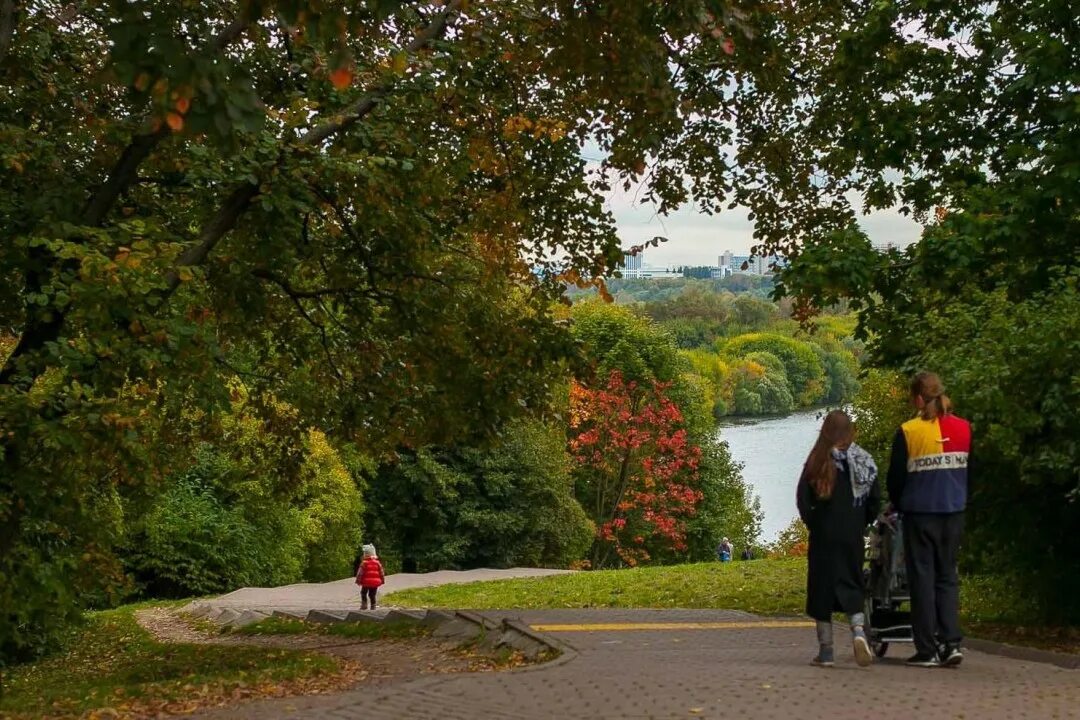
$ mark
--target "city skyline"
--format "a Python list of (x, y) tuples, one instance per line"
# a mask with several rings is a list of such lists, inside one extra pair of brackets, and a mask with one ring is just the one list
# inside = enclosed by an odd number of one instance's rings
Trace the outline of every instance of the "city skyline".
[[(618, 190), (608, 198), (607, 205), (615, 218), (622, 246), (626, 248), (644, 243), (656, 236), (666, 237), (668, 241), (648, 250), (646, 264), (653, 267), (711, 266), (716, 264), (718, 256), (727, 251), (740, 255), (749, 255), (753, 243), (753, 222), (747, 218), (748, 210), (741, 207), (712, 216), (685, 207), (664, 218), (659, 217), (652, 206), (635, 203), (633, 193)], [(917, 240), (923, 227), (894, 209), (873, 212), (858, 218), (861, 225), (874, 244), (888, 244), (904, 247)]]

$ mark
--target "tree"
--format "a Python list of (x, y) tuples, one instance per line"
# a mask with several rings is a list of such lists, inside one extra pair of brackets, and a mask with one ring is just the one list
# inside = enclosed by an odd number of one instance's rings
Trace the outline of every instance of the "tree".
[[(1063, 475), (1070, 442), (1058, 434), (1070, 382), (1061, 376), (1070, 350), (1067, 326), (1073, 295), (1070, 282), (1079, 262), (1076, 239), (1080, 234), (1080, 170), (1075, 149), (1080, 139), (1080, 107), (1075, 102), (1080, 36), (1062, 18), (1071, 17), (1068, 2), (889, 2), (798, 3), (774, 29), (805, 94), (775, 99), (784, 112), (761, 112), (759, 132), (774, 138), (779, 152), (773, 208), (755, 226), (768, 252), (787, 247), (792, 265), (780, 274), (778, 292), (795, 295), (801, 318), (846, 297), (859, 313), (859, 336), (868, 341), (870, 361), (886, 370), (936, 369), (943, 375), (961, 411), (975, 419), (976, 455), (984, 457), (982, 490), (976, 483), (969, 526), (980, 569), (1000, 573), (1020, 571), (1011, 584), (1027, 595), (1039, 597), (1048, 616), (1076, 618), (1075, 593), (1065, 589), (1077, 575), (1074, 554), (1064, 549), (1064, 537), (1075, 537), (1074, 478)], [(864, 209), (897, 207), (926, 225), (919, 241), (907, 248), (875, 253), (848, 200), (856, 197)], [(893, 400), (884, 397), (873, 415), (887, 418)]]
[(674, 381), (680, 369), (678, 353), (672, 337), (647, 318), (640, 317), (625, 307), (594, 302), (586, 302), (575, 306), (572, 311), (574, 337), (580, 343), (584, 362), (602, 385), (616, 369), (625, 380), (644, 387), (654, 382), (669, 383)]
[[(0, 28), (0, 167), (0, 325), (17, 339), (0, 366), (0, 646), (34, 653), (41, 635), (26, 628), (57, 629), (79, 604), (70, 580), (84, 555), (106, 558), (118, 537), (98, 499), (120, 494), (161, 494), (138, 420), (153, 396), (132, 388), (161, 386), (206, 408), (224, 407), (228, 382), (238, 376), (298, 408), (332, 437), (348, 438), (370, 453), (488, 433), (549, 398), (547, 371), (570, 353), (565, 334), (549, 308), (569, 276), (592, 283), (615, 267), (622, 254), (602, 198), (612, 183), (636, 180), (671, 141), (682, 145), (648, 176), (649, 195), (668, 209), (693, 196), (721, 199), (736, 177), (720, 148), (737, 137), (726, 123), (700, 133), (691, 120), (729, 105), (710, 89), (717, 76), (762, 77), (760, 17), (701, 0), (675, 4), (468, 3), (328, 2), (68, 3), (3, 1)], [(606, 157), (601, 174), (589, 174), (578, 149), (586, 137), (598, 142)], [(709, 73), (687, 84), (677, 67), (684, 52)]]
[(428, 448), (401, 454), (396, 462), (380, 467), (370, 481), (365, 518), (365, 538), (377, 544), (385, 563), (415, 572), (454, 568), (531, 566), (564, 567), (583, 557), (593, 539), (594, 528), (575, 498), (563, 430), (534, 421), (516, 421), (503, 430), (499, 439), (487, 447)]
[(626, 382), (618, 370), (612, 370), (603, 388), (592, 390), (576, 383), (571, 388), (570, 450), (577, 463), (577, 495), (598, 528), (591, 556), (592, 567), (607, 567), (616, 557), (630, 567), (651, 559), (650, 548), (683, 553), (686, 549), (687, 518), (692, 517), (703, 495), (698, 488), (698, 467), (702, 449), (690, 444), (680, 409), (665, 395), (666, 385), (656, 382), (643, 389), (634, 381)]
[(755, 352), (765, 352), (779, 359), (783, 366), (790, 394), (798, 406), (807, 406), (821, 400), (826, 393), (824, 368), (820, 359), (809, 344), (795, 339), (772, 333), (753, 333), (735, 337), (722, 344), (719, 349), (722, 355), (734, 358), (742, 357)]

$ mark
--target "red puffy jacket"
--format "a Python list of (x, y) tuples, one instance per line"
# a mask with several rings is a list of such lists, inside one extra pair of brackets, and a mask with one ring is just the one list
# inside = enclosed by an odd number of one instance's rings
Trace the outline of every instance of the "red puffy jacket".
[(364, 588), (377, 588), (384, 584), (384, 572), (380, 561), (374, 557), (364, 558), (361, 564), (356, 580), (357, 584)]

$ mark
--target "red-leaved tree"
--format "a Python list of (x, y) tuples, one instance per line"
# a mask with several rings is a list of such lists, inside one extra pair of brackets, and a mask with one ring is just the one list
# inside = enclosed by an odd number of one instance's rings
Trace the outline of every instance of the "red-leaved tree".
[(700, 448), (689, 442), (681, 411), (665, 394), (671, 384), (657, 383), (647, 386), (625, 381), (620, 371), (612, 371), (604, 387), (593, 390), (575, 382), (571, 388), (570, 450), (577, 462), (577, 490), (579, 499), (598, 527), (591, 557), (593, 568), (606, 567), (617, 558), (630, 567), (650, 560), (650, 552), (686, 550), (686, 519), (694, 514), (702, 493), (697, 489)]

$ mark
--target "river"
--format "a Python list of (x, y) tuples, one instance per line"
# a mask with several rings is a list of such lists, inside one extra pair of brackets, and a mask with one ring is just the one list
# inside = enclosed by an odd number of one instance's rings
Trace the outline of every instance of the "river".
[(733, 459), (743, 464), (742, 474), (754, 493), (760, 497), (764, 518), (762, 526), (762, 541), (771, 542), (797, 515), (795, 500), (796, 485), (803, 464), (819, 431), (823, 409), (814, 409), (779, 417), (735, 419), (728, 420), (718, 428), (720, 438), (728, 443)]

